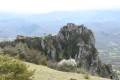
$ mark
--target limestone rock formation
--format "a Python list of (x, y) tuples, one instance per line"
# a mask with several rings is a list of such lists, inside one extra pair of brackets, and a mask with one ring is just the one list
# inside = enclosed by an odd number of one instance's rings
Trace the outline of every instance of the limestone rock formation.
[[(45, 54), (48, 60), (57, 61), (59, 61), (63, 59), (68, 59), (72, 58), (76, 60), (76, 62), (77, 62), (81, 61), (83, 64), (83, 68), (87, 71), (93, 75), (95, 75), (107, 78), (113, 78), (114, 80), (118, 80), (118, 79), (117, 75), (113, 72), (112, 67), (110, 64), (103, 64), (100, 59), (98, 55), (100, 55), (95, 47), (95, 38), (93, 32), (89, 29), (88, 29), (83, 25), (76, 25), (72, 23), (69, 23), (66, 25), (59, 31), (58, 35), (53, 35), (55, 36), (50, 35), (43, 37), (45, 38), (39, 37), (24, 37), (18, 36), (18, 37), (13, 43), (19, 43), (17, 42), (25, 43), (29, 46), (28, 47), (32, 49), (33, 48), (38, 50)], [(10, 44), (14, 45), (12, 43)]]

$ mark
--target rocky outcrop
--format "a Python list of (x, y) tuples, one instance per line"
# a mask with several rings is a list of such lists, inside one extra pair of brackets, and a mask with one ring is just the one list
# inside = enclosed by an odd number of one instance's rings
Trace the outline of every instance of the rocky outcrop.
[(88, 29), (83, 25), (76, 25), (72, 23), (69, 23), (62, 28), (61, 29), (58, 34), (54, 36), (50, 35), (43, 37), (28, 37), (18, 36), (14, 43), (19, 43), (17, 42), (25, 43), (29, 46), (28, 47), (32, 49), (33, 48), (38, 50), (45, 54), (48, 60), (57, 61), (64, 59), (68, 59), (72, 58), (76, 60), (76, 62), (80, 62), (81, 61), (83, 65), (83, 68), (87, 71), (93, 75), (95, 75), (108, 78), (113, 78), (114, 80), (118, 80), (118, 79), (115, 73), (113, 72), (112, 67), (110, 64), (103, 64), (100, 59), (98, 55), (100, 55), (95, 47), (95, 38), (93, 32), (89, 29)]

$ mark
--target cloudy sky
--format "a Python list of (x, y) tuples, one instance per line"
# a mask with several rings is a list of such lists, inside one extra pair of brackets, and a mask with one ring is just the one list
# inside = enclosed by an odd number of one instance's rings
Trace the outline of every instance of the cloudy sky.
[(120, 9), (120, 0), (0, 0), (0, 12), (4, 12), (19, 13), (26, 14), (30, 13), (28, 14), (37, 13), (45, 13), (53, 11), (66, 11), (81, 10), (98, 10), (113, 9)]

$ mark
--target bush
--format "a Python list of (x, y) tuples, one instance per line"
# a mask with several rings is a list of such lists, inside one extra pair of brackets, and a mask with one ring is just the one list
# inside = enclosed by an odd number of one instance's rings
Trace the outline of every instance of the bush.
[(49, 60), (47, 65), (48, 67), (53, 69), (57, 69), (57, 62), (52, 62), (54, 61)]
[(29, 62), (37, 64), (38, 64), (42, 63), (40, 61), (42, 57), (41, 52), (33, 49), (27, 51), (25, 51), (27, 52), (23, 54), (22, 52), (21, 55), (22, 53), (24, 58), (21, 59), (24, 59)]
[(4, 53), (3, 52), (3, 51), (0, 47), (0, 54)]
[(75, 72), (77, 68), (77, 65), (74, 59), (71, 59), (67, 60), (63, 59), (62, 61), (58, 63), (58, 70), (68, 72)]
[(11, 56), (15, 56), (19, 53), (17, 49), (18, 48), (15, 48), (11, 46), (5, 46), (3, 50), (3, 54), (10, 54)]
[(72, 78), (69, 79), (72, 80), (76, 80), (78, 79)]
[(31, 49), (28, 48), (27, 44), (23, 43), (17, 43), (16, 46), (12, 47), (13, 46), (7, 46), (3, 48), (3, 54), (9, 54), (10, 56), (14, 56), (19, 55), (21, 60), (22, 59), (23, 59), (27, 61), (28, 62), (34, 63), (37, 64), (47, 65), (46, 55), (45, 57), (44, 53), (41, 53), (41, 52), (37, 50)]
[(87, 73), (84, 69), (80, 68), (82, 69), (77, 69), (76, 73), (77, 71), (77, 73), (86, 74)]
[(81, 61), (77, 63), (77, 68), (82, 68), (82, 62)]
[(47, 64), (46, 56), (43, 54), (40, 61), (41, 64), (46, 66)]
[(30, 78), (34, 73), (34, 71), (30, 71), (26, 68), (29, 68), (23, 63), (22, 62), (15, 59), (9, 57), (5, 55), (6, 56), (0, 56), (0, 80), (30, 80)]
[(82, 76), (86, 79), (90, 79), (90, 76), (87, 74), (86, 74)]

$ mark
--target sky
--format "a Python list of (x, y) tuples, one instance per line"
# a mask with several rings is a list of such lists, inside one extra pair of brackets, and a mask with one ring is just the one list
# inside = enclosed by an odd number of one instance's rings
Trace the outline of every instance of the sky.
[(114, 9), (120, 9), (120, 0), (0, 0), (0, 12), (18, 13), (25, 14), (43, 13), (45, 13), (55, 11), (76, 11), (80, 10), (78, 11), (83, 10), (99, 10)]

